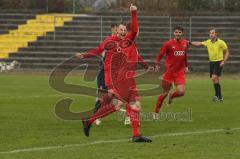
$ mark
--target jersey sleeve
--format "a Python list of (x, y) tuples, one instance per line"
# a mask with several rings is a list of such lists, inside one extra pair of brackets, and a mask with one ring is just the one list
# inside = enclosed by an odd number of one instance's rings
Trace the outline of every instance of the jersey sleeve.
[(137, 11), (133, 11), (131, 12), (132, 18), (131, 27), (131, 31), (125, 36), (132, 40), (134, 40), (137, 35), (139, 30), (137, 16)]
[(88, 52), (83, 54), (84, 59), (85, 58), (89, 58), (100, 55), (102, 53), (101, 49), (102, 50), (99, 46), (98, 48), (93, 49), (89, 51)]
[(161, 60), (163, 56), (163, 55), (167, 53), (168, 45), (169, 44), (165, 43), (162, 48), (160, 48), (159, 54), (157, 56), (155, 61), (156, 65), (157, 63), (158, 65)]
[(185, 67), (188, 67), (188, 61), (187, 50), (185, 53)]
[(204, 40), (206, 41), (201, 42), (203, 46), (207, 47), (208, 41), (209, 40)]
[(95, 56), (99, 56), (104, 50), (104, 46), (107, 39), (103, 41), (98, 47), (87, 52), (83, 54), (83, 57), (86, 58), (90, 58)]
[(187, 48), (185, 52), (185, 67), (188, 67), (188, 52), (189, 44), (187, 40), (186, 42)]
[(226, 50), (228, 47), (226, 43), (222, 40), (221, 41), (220, 47), (224, 50)]
[(148, 65), (141, 55), (138, 54), (138, 62), (143, 68), (147, 69), (148, 67)]

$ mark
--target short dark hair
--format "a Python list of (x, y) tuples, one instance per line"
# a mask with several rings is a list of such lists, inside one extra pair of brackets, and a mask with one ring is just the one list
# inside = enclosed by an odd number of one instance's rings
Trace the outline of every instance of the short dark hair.
[(211, 27), (207, 30), (210, 32), (211, 30), (215, 30), (216, 34), (217, 33), (217, 29), (215, 27)]
[(111, 26), (111, 28), (117, 27), (119, 25), (117, 23), (113, 23), (109, 26)]
[(184, 30), (182, 26), (177, 26), (173, 28), (175, 29), (173, 30), (179, 30), (183, 32)]

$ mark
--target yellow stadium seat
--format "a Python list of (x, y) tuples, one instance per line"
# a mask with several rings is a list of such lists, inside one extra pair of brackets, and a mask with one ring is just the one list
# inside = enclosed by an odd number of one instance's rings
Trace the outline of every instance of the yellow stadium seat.
[(9, 31), (9, 34), (0, 35), (0, 58), (8, 58), (10, 53), (17, 53), (18, 49), (22, 47), (27, 47), (29, 42), (33, 42), (36, 41), (39, 36), (45, 36), (47, 32), (53, 32), (55, 29), (55, 27), (60, 27), (64, 25), (64, 22), (71, 21), (72, 21), (72, 16), (61, 14), (46, 14), (44, 15), (38, 15), (37, 14), (36, 19), (32, 19), (27, 21), (26, 24), (20, 25), (19, 24), (18, 29)]

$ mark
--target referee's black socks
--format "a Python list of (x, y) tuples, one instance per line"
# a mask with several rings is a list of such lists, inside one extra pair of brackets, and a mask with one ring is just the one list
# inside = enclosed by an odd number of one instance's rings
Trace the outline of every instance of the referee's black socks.
[(220, 99), (222, 99), (221, 90), (221, 85), (219, 83), (215, 83), (214, 85), (215, 91), (215, 96), (216, 96)]

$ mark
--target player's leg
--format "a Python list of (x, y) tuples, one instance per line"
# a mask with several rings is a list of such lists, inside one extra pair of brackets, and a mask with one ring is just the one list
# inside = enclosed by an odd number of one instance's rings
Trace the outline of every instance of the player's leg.
[(212, 101), (216, 101), (214, 102), (218, 101), (218, 96), (217, 98), (218, 92), (217, 83), (218, 83), (216, 75), (214, 74), (216, 67), (215, 66), (215, 62), (210, 62), (210, 70), (209, 68), (210, 72), (210, 77), (213, 83), (214, 91), (215, 89), (215, 94), (212, 99)]
[(140, 115), (141, 105), (139, 101), (135, 101), (137, 102), (130, 102), (129, 105), (129, 116), (131, 121), (131, 125), (133, 130), (133, 136), (138, 136), (140, 135), (139, 131), (140, 121)]
[[(97, 77), (97, 87), (98, 85), (97, 97), (94, 110), (94, 113), (100, 108), (101, 104), (101, 100), (103, 97), (107, 92), (107, 88), (105, 84), (104, 71), (103, 66), (99, 71)], [(95, 122), (96, 125), (100, 125), (101, 121), (100, 118), (98, 119), (96, 119)]]
[(222, 70), (222, 68), (220, 66), (220, 62), (213, 62), (212, 64), (212, 68), (210, 68), (211, 70), (210, 76), (212, 80), (214, 86), (215, 94), (215, 95), (212, 100), (216, 102), (217, 101), (223, 101), (221, 90), (220, 79), (221, 74)]
[(97, 119), (105, 116), (112, 113), (112, 112), (116, 112), (115, 111), (120, 109), (119, 106), (120, 105), (122, 105), (122, 102), (115, 97), (112, 93), (106, 93), (100, 100), (100, 105), (101, 105), (99, 109), (95, 112), (94, 113), (88, 120), (88, 123), (91, 124)]
[(99, 109), (101, 105), (100, 104), (100, 99), (104, 96), (107, 91), (107, 87), (105, 86), (104, 75), (104, 70), (103, 68), (99, 70), (97, 77), (97, 89), (98, 87), (97, 94), (97, 98), (96, 100), (94, 112), (95, 112)]
[(179, 97), (184, 96), (185, 92), (185, 84), (178, 84), (180, 85), (176, 85), (176, 90), (175, 91), (170, 93), (169, 95), (169, 99), (167, 105), (168, 103), (169, 108), (171, 106), (173, 99)]
[(159, 113), (161, 107), (164, 100), (167, 96), (170, 90), (171, 90), (172, 84), (171, 80), (169, 80), (165, 78), (165, 80), (163, 77), (162, 82), (162, 91), (158, 97), (155, 107), (155, 113)]
[[(101, 100), (107, 92), (101, 90), (103, 89), (100, 87), (97, 92), (97, 96), (94, 110), (94, 113), (98, 111), (97, 110), (101, 107)], [(96, 119), (95, 122), (96, 125), (100, 125), (101, 121), (101, 119)]]
[[(99, 69), (99, 71), (97, 75), (97, 87), (98, 89), (96, 95), (97, 93), (96, 101), (94, 109), (94, 113), (100, 108), (101, 104), (100, 100), (102, 95), (102, 91), (101, 93), (102, 87), (103, 76), (104, 74), (103, 69)], [(102, 122), (100, 121), (102, 120), (98, 119), (95, 121), (96, 125), (98, 125)]]
[(96, 112), (101, 106), (101, 100), (104, 96), (104, 94), (105, 96), (107, 92), (103, 91), (100, 89), (98, 89), (96, 95), (97, 93), (96, 97), (97, 95), (96, 100), (95, 107), (94, 108), (94, 112)]
[(179, 73), (176, 77), (174, 82), (176, 86), (176, 90), (175, 91), (170, 93), (169, 96), (168, 103), (167, 103), (169, 107), (170, 107), (173, 100), (175, 98), (179, 97), (184, 96), (186, 88), (185, 85), (186, 81), (185, 80), (185, 73), (181, 72), (183, 73)]
[(141, 135), (139, 130), (140, 126), (140, 115), (141, 105), (140, 101), (137, 100), (129, 103), (130, 109), (129, 108), (130, 113), (129, 114), (131, 122), (132, 129), (133, 131), (133, 135), (132, 142), (152, 142), (152, 140), (148, 138)]
[(213, 74), (211, 78), (212, 80), (215, 92), (215, 94), (213, 98), (211, 99), (215, 102), (219, 101), (219, 96), (221, 96), (220, 89), (221, 91), (221, 87), (219, 83), (219, 77), (217, 75)]
[(126, 103), (125, 108), (125, 116), (124, 125), (130, 125), (131, 123), (130, 117), (131, 109), (128, 103)]
[(114, 112), (118, 110), (123, 106), (123, 102), (117, 99), (118, 98), (113, 98), (110, 103), (102, 103), (101, 107), (92, 115), (89, 119), (83, 120), (83, 126), (84, 134), (87, 136), (89, 136), (89, 133), (91, 125), (96, 119), (105, 117), (105, 116), (109, 115)]

